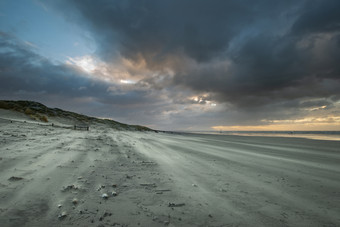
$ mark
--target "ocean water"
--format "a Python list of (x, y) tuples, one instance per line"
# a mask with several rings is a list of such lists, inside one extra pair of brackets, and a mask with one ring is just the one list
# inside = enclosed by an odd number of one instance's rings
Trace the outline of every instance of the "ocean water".
[(322, 140), (331, 140), (340, 141), (340, 131), (198, 131), (194, 132), (191, 133), (195, 133), (209, 134), (224, 135), (228, 135), (249, 136), (259, 136), (278, 137), (287, 137), (300, 138), (304, 138)]

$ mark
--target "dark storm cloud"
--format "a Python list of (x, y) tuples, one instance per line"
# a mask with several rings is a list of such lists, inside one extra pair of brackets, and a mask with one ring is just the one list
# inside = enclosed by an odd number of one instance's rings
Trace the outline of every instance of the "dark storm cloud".
[(316, 107), (327, 106), (332, 105), (332, 102), (325, 100), (317, 100), (313, 101), (306, 101), (301, 103), (300, 106), (301, 107), (305, 107), (309, 108), (314, 107), (314, 108)]
[[(58, 3), (67, 18), (90, 29), (99, 47), (99, 55), (107, 61), (114, 59), (117, 54), (134, 61), (145, 60), (149, 69), (160, 70), (170, 67), (174, 74), (172, 84), (186, 87), (198, 92), (211, 92), (219, 102), (228, 102), (241, 107), (264, 105), (280, 102), (284, 99), (291, 100), (307, 97), (329, 97), (340, 92), (334, 85), (339, 85), (340, 63), (340, 30), (339, 1), (268, 1), (264, 0), (256, 1), (150, 1), (74, 1)], [(163, 85), (158, 82), (152, 82), (153, 78), (148, 78), (150, 84), (156, 87), (169, 86), (169, 82)], [(173, 63), (175, 59), (190, 59), (194, 61), (193, 65), (186, 65), (186, 61)], [(218, 63), (226, 61), (228, 66)]]
[(339, 11), (340, 7), (340, 2), (336, 0), (323, 1), (319, 0), (317, 1), (306, 1), (305, 6), (301, 10), (299, 18), (297, 19), (292, 28), (293, 33), (300, 34), (316, 33), (325, 32), (332, 32), (340, 30), (340, 23), (339, 25), (340, 17)]
[[(26, 45), (2, 33), (0, 43), (0, 93), (2, 97), (38, 97), (38, 101), (44, 97), (48, 100), (57, 99), (69, 100), (65, 108), (83, 103), (86, 108), (93, 108), (88, 113), (99, 116), (113, 117), (118, 120), (143, 124), (155, 123), (165, 129), (170, 126), (174, 129), (199, 123), (203, 127), (214, 125), (244, 125), (269, 124), (266, 120), (303, 118), (315, 112), (320, 115), (324, 112), (337, 115), (340, 96), (340, 20), (339, 15), (340, 5), (338, 1), (307, 1), (301, 0), (283, 1), (261, 0), (214, 1), (202, 0), (165, 0), (115, 1), (65, 0), (63, 1), (49, 1), (51, 6), (64, 16), (68, 21), (79, 25), (90, 33), (98, 48), (95, 55), (101, 59), (113, 75), (104, 75), (118, 80), (137, 81), (136, 85), (114, 84), (99, 80), (100, 76), (89, 75), (74, 66), (63, 63), (56, 64), (38, 55)], [(127, 77), (120, 78), (120, 72)]]
[(46, 59), (36, 54), (27, 46), (22, 42), (18, 41), (15, 37), (2, 33), (0, 36), (0, 61), (1, 91), (1, 93), (18, 91), (35, 92), (47, 91), (53, 94), (77, 95), (84, 95), (84, 89), (80, 89), (78, 88), (90, 87), (94, 88), (93, 92), (101, 91), (104, 87), (101, 83), (91, 84), (91, 81), (85, 77), (81, 76), (81, 73), (67, 65), (55, 65)]
[[(283, 99), (294, 99), (302, 97), (329, 97), (340, 92), (338, 88), (340, 81), (340, 69), (338, 63), (340, 59), (340, 50), (334, 38), (328, 40), (321, 37), (319, 40), (312, 40), (313, 45), (322, 45), (322, 47), (317, 47), (310, 49), (304, 49), (300, 50), (296, 48), (297, 44), (290, 39), (276, 39), (260, 36), (252, 39), (247, 42), (238, 53), (239, 55), (231, 58), (227, 64), (209, 64), (202, 67), (194, 67), (181, 74), (177, 74), (175, 78), (175, 83), (179, 84), (183, 84), (196, 90), (216, 93), (216, 97), (220, 102), (227, 101), (243, 106), (255, 106), (265, 104)], [(317, 44), (317, 42), (325, 42), (321, 44)]]
[(0, 33), (0, 95), (2, 98), (29, 99), (43, 101), (47, 104), (51, 103), (51, 100), (55, 100), (57, 104), (62, 105), (66, 103), (71, 105), (65, 105), (68, 109), (81, 104), (88, 105), (89, 109), (85, 112), (91, 113), (91, 104), (95, 112), (95, 105), (106, 105), (112, 108), (127, 107), (137, 105), (142, 105), (150, 102), (149, 92), (140, 90), (128, 91), (121, 90), (117, 85), (100, 81), (88, 75), (75, 66), (59, 63), (58, 65), (54, 64), (47, 59), (36, 54), (31, 48), (16, 38), (5, 33)]
[(176, 54), (182, 51), (188, 56), (198, 61), (207, 61), (221, 54), (228, 48), (230, 41), (246, 29), (251, 29), (259, 24), (272, 28), (274, 23), (269, 21), (277, 21), (285, 17), (285, 11), (296, 5), (293, 1), (286, 1), (276, 2), (267, 0), (255, 1), (226, 1), (222, 0), (212, 1), (201, 0), (189, 1), (170, 0), (164, 1), (145, 0), (141, 1), (76, 1), (64, 1), (64, 5), (59, 2), (60, 8), (70, 20), (75, 20), (81, 24), (86, 24), (91, 29), (101, 48), (101, 54), (106, 57), (116, 52), (118, 47), (120, 52), (125, 56), (134, 58), (136, 54), (140, 54), (152, 64), (168, 54)]

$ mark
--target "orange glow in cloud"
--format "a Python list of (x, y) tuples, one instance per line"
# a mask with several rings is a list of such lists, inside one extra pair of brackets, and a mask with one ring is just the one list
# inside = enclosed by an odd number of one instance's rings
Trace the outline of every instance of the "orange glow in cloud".
[(340, 131), (340, 116), (328, 116), (330, 117), (318, 118), (307, 118), (292, 120), (271, 120), (273, 121), (265, 120), (261, 121), (268, 124), (265, 125), (250, 125), (244, 126), (240, 125), (224, 126), (223, 125), (210, 127), (213, 129), (219, 131)]

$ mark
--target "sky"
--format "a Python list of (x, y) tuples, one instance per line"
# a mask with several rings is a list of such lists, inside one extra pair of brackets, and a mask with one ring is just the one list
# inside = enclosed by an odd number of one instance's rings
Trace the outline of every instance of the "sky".
[(0, 0), (0, 99), (11, 100), (29, 100), (41, 102), (46, 105), (97, 117), (108, 118), (130, 124), (138, 124), (161, 130), (196, 131), (202, 130), (251, 131), (340, 130), (340, 0), (286, 0), (282, 1), (262, 0), (165, 0), (113, 1), (101, 0)]

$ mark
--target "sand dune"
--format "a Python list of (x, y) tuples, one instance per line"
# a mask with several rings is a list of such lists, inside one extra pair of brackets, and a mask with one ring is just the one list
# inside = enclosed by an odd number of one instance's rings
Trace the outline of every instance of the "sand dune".
[(75, 130), (28, 121), (18, 114), (11, 123), (11, 112), (2, 111), (0, 122), (0, 226), (192, 226), (340, 226), (340, 142), (289, 138), (251, 137), (232, 136), (175, 134), (115, 130), (102, 124), (93, 124), (89, 131)]

